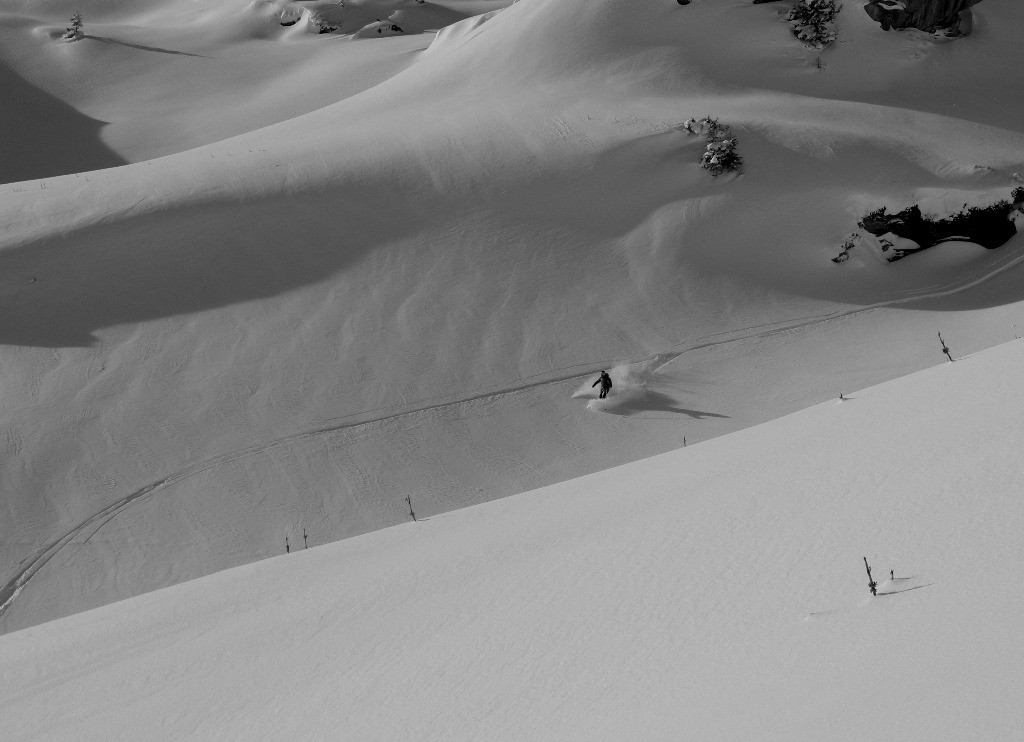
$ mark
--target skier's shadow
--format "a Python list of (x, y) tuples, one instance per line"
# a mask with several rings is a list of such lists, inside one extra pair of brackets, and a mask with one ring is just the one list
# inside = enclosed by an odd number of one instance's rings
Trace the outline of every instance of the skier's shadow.
[(729, 416), (717, 413), (690, 409), (678, 406), (675, 400), (666, 393), (647, 391), (636, 396), (627, 395), (620, 401), (614, 397), (609, 398), (609, 404), (603, 411), (613, 414), (625, 416), (631, 416), (646, 413), (661, 412), (685, 415), (693, 419), (717, 418), (728, 419)]
[[(935, 583), (928, 583), (899, 589), (885, 590), (878, 590), (877, 595), (878, 597), (885, 596), (890, 596), (930, 586)], [(896, 580), (906, 579), (908, 578), (896, 578)]]

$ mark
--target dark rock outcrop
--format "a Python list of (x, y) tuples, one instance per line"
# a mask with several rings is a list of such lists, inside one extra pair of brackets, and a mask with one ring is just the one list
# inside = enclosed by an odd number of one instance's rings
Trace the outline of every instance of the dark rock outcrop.
[[(859, 225), (864, 230), (882, 239), (883, 252), (894, 251), (886, 258), (891, 262), (945, 241), (962, 241), (975, 243), (989, 249), (1001, 247), (1017, 233), (1016, 226), (1011, 218), (1015, 205), (1007, 201), (1001, 201), (991, 206), (970, 208), (942, 219), (925, 218), (917, 204), (895, 214), (888, 214), (884, 208), (866, 215)], [(882, 237), (888, 233), (918, 244), (918, 249), (896, 248)]]
[(872, 19), (879, 23), (884, 30), (914, 28), (931, 33), (942, 32), (949, 36), (964, 35), (970, 32), (971, 22), (970, 8), (982, 0), (877, 0), (867, 4), (864, 9)]

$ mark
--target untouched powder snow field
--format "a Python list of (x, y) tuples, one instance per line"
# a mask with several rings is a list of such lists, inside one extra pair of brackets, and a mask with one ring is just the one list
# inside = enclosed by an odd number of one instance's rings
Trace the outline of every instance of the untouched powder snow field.
[[(407, 518), (406, 496), (425, 517), (553, 484), (736, 431), (941, 362), (938, 330), (958, 357), (1006, 342), (1024, 325), (1021, 235), (997, 250), (950, 242), (890, 265), (865, 244), (835, 265), (840, 243), (872, 208), (1006, 199), (1024, 167), (1024, 101), (1018, 94), (1024, 5), (1014, 0), (987, 0), (975, 7), (975, 34), (944, 45), (914, 34), (883, 33), (853, 1), (840, 16), (840, 41), (820, 55), (796, 42), (774, 3), (656, 0), (366, 1), (348, 4), (190, 0), (83, 0), (87, 38), (68, 44), (56, 40), (72, 10), (57, 0), (0, 0), (0, 125), (0, 631), (5, 633), (276, 554), (308, 537), (313, 546), (395, 525)], [(681, 124), (706, 115), (719, 117), (737, 135), (745, 172), (713, 179), (698, 165), (704, 144)], [(310, 33), (310, 11), (344, 14), (339, 35)], [(590, 385), (601, 368), (612, 368), (616, 393), (599, 403)], [(400, 37), (360, 38), (376, 18), (409, 27)]]
[[(1015, 740), (1024, 728), (1024, 600), (1021, 584), (1024, 467), (1018, 454), (1024, 433), (1024, 343), (1016, 341), (711, 441), (538, 490), (243, 567), (0, 637), (0, 697), (5, 739), (150, 740), (174, 739), (577, 740)], [(880, 596), (869, 596), (862, 557), (870, 559)]]

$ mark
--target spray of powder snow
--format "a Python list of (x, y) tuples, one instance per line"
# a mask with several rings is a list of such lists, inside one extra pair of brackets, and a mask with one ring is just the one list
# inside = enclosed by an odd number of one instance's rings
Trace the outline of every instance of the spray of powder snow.
[(593, 410), (624, 415), (631, 415), (650, 410), (654, 396), (659, 397), (665, 396), (648, 388), (648, 382), (652, 374), (664, 363), (665, 359), (659, 357), (630, 364), (622, 364), (610, 367), (607, 371), (612, 380), (612, 387), (607, 397), (602, 400), (599, 395), (600, 385), (594, 386), (599, 376), (590, 377), (573, 393), (572, 398), (588, 399), (587, 407)]

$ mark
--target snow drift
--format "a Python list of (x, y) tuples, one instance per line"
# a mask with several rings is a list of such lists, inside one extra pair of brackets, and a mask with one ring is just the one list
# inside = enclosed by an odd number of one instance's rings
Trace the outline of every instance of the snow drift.
[[(935, 362), (934, 325), (973, 350), (1010, 337), (1021, 298), (1018, 236), (998, 250), (928, 251), (891, 265), (857, 250), (842, 266), (830, 261), (865, 210), (929, 189), (982, 193), (1009, 187), (1024, 153), (1020, 101), (998, 97), (1024, 56), (1012, 29), (1024, 19), (1018, 3), (990, 0), (977, 8), (978, 30), (964, 43), (922, 46), (906, 36), (883, 33), (862, 13), (841, 16), (842, 41), (816, 62), (768, 4), (522, 0), (426, 55), (430, 37), (347, 42), (315, 36), (280, 44), (231, 25), (195, 32), (193, 48), (160, 18), (199, 18), (210, 9), (150, 4), (106, 43), (52, 45), (6, 13), (4, 60), (28, 81), (35, 58), (49, 83), (93, 121), (112, 120), (109, 83), (75, 87), (84, 77), (127, 81), (158, 96), (208, 69), (216, 89), (187, 94), (188, 107), (166, 130), (197, 122), (211, 129), (161, 150), (142, 129), (160, 122), (159, 105), (132, 123), (126, 113), (100, 135), (140, 160), (117, 168), (23, 180), (0, 191), (0, 331), (3, 528), (0, 567), (8, 585), (66, 534), (68, 546), (36, 572), (0, 621), (7, 631), (279, 552), (305, 528), (319, 543), (395, 524), (404, 518), (406, 494), (430, 515), (556, 482), (742, 427)], [(570, 398), (599, 368), (665, 358), (627, 414), (598, 416)], [(743, 176), (712, 178), (699, 165), (703, 144), (680, 129), (686, 119), (708, 114), (730, 124), (745, 162)], [(291, 71), (264, 81), (245, 66), (271, 46)], [(99, 522), (96, 515), (142, 492), (151, 495)], [(274, 116), (245, 121), (269, 90)], [(347, 60), (361, 70), (353, 79), (333, 71)], [(113, 26), (109, 2), (95, 14)]]
[[(907, 740), (1013, 739), (1024, 721), (1020, 698), (1024, 606), (1019, 585), (1024, 474), (1021, 457), (1024, 345), (1016, 342), (943, 366), (703, 444), (510, 498), (235, 569), (0, 638), (0, 701), (7, 740), (73, 738), (81, 740), (283, 738), (498, 740), (536, 739)], [(861, 560), (866, 555), (876, 570), (881, 594), (870, 597)]]

